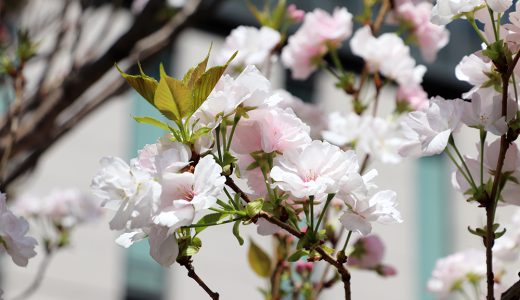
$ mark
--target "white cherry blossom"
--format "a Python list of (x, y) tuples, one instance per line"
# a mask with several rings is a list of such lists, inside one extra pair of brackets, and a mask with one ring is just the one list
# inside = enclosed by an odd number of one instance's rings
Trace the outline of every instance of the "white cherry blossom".
[(441, 153), (446, 147), (451, 133), (459, 128), (462, 102), (460, 99), (450, 100), (446, 100), (438, 97), (431, 100), (429, 107), (419, 111), (410, 112), (402, 121), (402, 125), (405, 130), (405, 134), (410, 141), (404, 145), (400, 150), (400, 154), (404, 156), (414, 155), (419, 156), (423, 155), (427, 156)]
[(234, 70), (240, 70), (249, 65), (254, 65), (260, 69), (264, 68), (271, 58), (274, 49), (279, 43), (281, 38), (279, 32), (269, 27), (264, 26), (259, 29), (254, 27), (246, 26), (239, 26), (231, 31), (230, 35), (226, 37), (225, 42), (216, 60), (217, 65), (222, 65), (238, 50), (237, 56), (230, 62), (230, 68)]
[(358, 168), (357, 159), (354, 151), (349, 151), (345, 152), (337, 147), (326, 142), (314, 141), (312, 143), (303, 148), (285, 151), (283, 155), (275, 161), (275, 165), (271, 171), (271, 177), (275, 182), (273, 185), (284, 191), (289, 192), (295, 197), (300, 198), (312, 196), (319, 197), (323, 195), (337, 192), (339, 188), (342, 178), (353, 168)]
[(438, 0), (432, 10), (432, 23), (439, 25), (445, 25), (451, 22), (453, 18), (460, 14), (473, 11), (479, 7), (485, 4), (485, 0)]
[(22, 217), (15, 216), (12, 211), (7, 208), (5, 193), (0, 194), (0, 252), (6, 252), (11, 258), (16, 265), (24, 267), (28, 265), (28, 260), (36, 255), (34, 249), (38, 242), (33, 238), (26, 235), (29, 230), (29, 223)]

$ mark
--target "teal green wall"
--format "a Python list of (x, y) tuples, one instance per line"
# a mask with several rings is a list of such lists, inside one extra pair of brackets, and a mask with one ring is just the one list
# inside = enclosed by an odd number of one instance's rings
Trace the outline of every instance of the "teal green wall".
[(436, 260), (446, 255), (450, 250), (449, 242), (451, 241), (450, 226), (451, 217), (449, 208), (451, 204), (450, 194), (449, 173), (448, 164), (444, 156), (439, 155), (437, 156), (421, 158), (416, 164), (416, 171), (418, 180), (416, 193), (418, 206), (418, 264), (419, 283), (418, 281), (419, 290), (419, 295), (417, 299), (426, 300), (434, 299), (433, 295), (427, 292), (426, 287), (427, 282), (435, 265)]

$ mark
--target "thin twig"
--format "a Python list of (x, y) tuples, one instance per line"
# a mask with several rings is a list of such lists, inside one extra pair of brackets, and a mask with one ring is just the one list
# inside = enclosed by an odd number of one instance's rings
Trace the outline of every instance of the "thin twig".
[(38, 289), (43, 281), (45, 274), (52, 259), (54, 253), (50, 250), (51, 251), (45, 252), (45, 255), (40, 265), (39, 266), (36, 276), (31, 284), (20, 294), (12, 299), (13, 300), (23, 300), (27, 299), (35, 293)]
[(219, 298), (219, 293), (212, 291), (207, 285), (198, 275), (195, 271), (195, 270), (192, 264), (192, 261), (188, 259), (188, 260), (183, 261), (179, 262), (181, 265), (185, 267), (188, 271), (188, 277), (189, 277), (196, 281), (198, 285), (202, 287), (205, 292), (209, 295), (211, 299), (216, 300), (220, 299)]

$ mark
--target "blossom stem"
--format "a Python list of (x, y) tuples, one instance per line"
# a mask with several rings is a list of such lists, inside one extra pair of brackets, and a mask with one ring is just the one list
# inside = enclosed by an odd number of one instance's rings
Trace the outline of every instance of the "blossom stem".
[(45, 251), (45, 255), (42, 261), (39, 266), (36, 276), (31, 284), (20, 294), (11, 300), (21, 300), (28, 299), (33, 293), (37, 291), (43, 281), (45, 274), (53, 257), (54, 251), (51, 247), (49, 250)]
[(484, 144), (486, 139), (487, 133), (488, 132), (483, 129), (480, 129), (480, 154), (481, 152), (480, 161), (480, 186), (483, 186), (483, 176), (484, 170), (483, 166), (484, 156)]
[(482, 42), (486, 44), (486, 46), (489, 46), (489, 43), (476, 24), (474, 16), (470, 15), (468, 15), (467, 18), (469, 22), (478, 36), (481, 40)]
[(331, 56), (332, 60), (334, 63), (334, 64), (339, 71), (341, 75), (344, 75), (345, 73), (343, 66), (340, 59), (338, 55), (337, 48), (334, 46), (330, 46), (329, 49)]
[(347, 247), (352, 234), (352, 233), (351, 229), (348, 234), (344, 244), (341, 251), (344, 253), (345, 252)]
[(223, 160), (222, 155), (220, 141), (220, 125), (218, 125), (216, 129), (216, 142), (218, 157), (221, 164), (222, 164)]
[(309, 196), (310, 214), (310, 230), (313, 235), (314, 235), (315, 230), (314, 223), (314, 196), (312, 195), (310, 196)]
[(218, 300), (219, 298), (219, 293), (215, 292), (213, 292), (201, 278), (196, 273), (191, 260), (187, 260), (179, 263), (183, 266), (188, 270), (188, 277), (189, 277), (195, 280), (204, 290), (213, 300)]
[(465, 172), (462, 168), (458, 163), (456, 159), (454, 158), (452, 154), (448, 148), (447, 149), (446, 147), (445, 152), (451, 160), (456, 167), (466, 180), (470, 186), (471, 185), (474, 188), (476, 188)]
[(241, 116), (239, 115), (235, 115), (234, 121), (232, 127), (229, 139), (226, 149), (226, 151), (229, 151), (230, 147), (231, 147), (232, 141), (237, 125), (241, 118)]
[(324, 217), (327, 212), (327, 209), (332, 199), (334, 198), (335, 194), (328, 194), (325, 204), (320, 215), (315, 229), (315, 233), (317, 233), (319, 230), (320, 225)]
[[(245, 217), (243, 216), (239, 216), (241, 217), (238, 217), (220, 222), (211, 223), (201, 224), (194, 224), (186, 226), (181, 227), (183, 228), (192, 228), (207, 227), (216, 226), (234, 222), (241, 220)], [(230, 212), (225, 212), (228, 213)]]
[(488, 6), (487, 8), (490, 16), (492, 25), (495, 38), (495, 41), (498, 41), (499, 39), (499, 35), (496, 22), (495, 19), (493, 10)]
[(474, 188), (475, 187), (476, 189), (476, 184), (472, 175), (467, 165), (464, 160), (464, 159), (454, 141), (453, 136), (450, 136), (449, 140), (449, 144), (452, 146), (461, 162), (462, 165), (467, 172), (467, 174)]

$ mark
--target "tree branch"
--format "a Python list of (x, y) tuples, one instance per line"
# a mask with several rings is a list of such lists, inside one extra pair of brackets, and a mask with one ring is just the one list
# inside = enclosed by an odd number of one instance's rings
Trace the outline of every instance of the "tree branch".
[(206, 293), (210, 296), (210, 298), (214, 300), (218, 300), (219, 298), (219, 293), (215, 292), (213, 292), (201, 278), (196, 273), (191, 260), (188, 259), (183, 261), (179, 262), (181, 265), (185, 267), (188, 271), (188, 277), (189, 277), (196, 281), (198, 285), (202, 287)]

